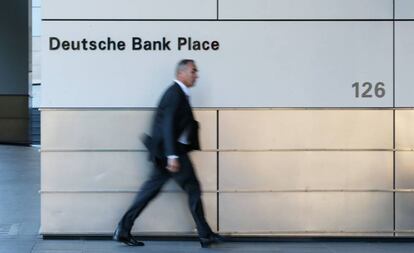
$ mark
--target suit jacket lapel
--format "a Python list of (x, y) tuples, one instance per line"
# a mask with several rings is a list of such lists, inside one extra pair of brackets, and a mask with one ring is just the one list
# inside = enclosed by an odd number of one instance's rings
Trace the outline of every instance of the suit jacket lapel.
[(178, 83), (174, 82), (174, 84), (176, 87), (177, 90), (178, 88), (178, 92), (183, 99), (185, 99), (187, 105), (191, 108), (191, 105), (190, 105), (188, 96), (187, 96)]

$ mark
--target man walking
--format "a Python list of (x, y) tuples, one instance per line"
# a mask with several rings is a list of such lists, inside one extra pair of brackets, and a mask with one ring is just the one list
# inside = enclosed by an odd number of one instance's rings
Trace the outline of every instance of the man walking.
[(201, 194), (200, 185), (188, 154), (191, 150), (199, 150), (198, 129), (198, 124), (193, 115), (191, 106), (189, 102), (189, 88), (193, 87), (198, 77), (197, 72), (197, 68), (194, 60), (184, 59), (177, 64), (176, 73), (176, 79), (172, 85), (165, 91), (157, 108), (152, 127), (152, 137), (146, 136), (144, 143), (148, 149), (150, 159), (154, 164), (154, 168), (150, 177), (143, 185), (140, 191), (132, 205), (122, 218), (117, 227), (113, 236), (114, 240), (122, 242), (130, 246), (142, 246), (145, 244), (137, 240), (130, 233), (135, 220), (150, 201), (159, 193), (161, 188), (168, 179), (173, 178), (188, 195), (190, 209), (198, 231), (201, 247), (209, 247), (211, 244), (223, 241), (221, 236), (213, 232), (205, 219), (201, 198)]

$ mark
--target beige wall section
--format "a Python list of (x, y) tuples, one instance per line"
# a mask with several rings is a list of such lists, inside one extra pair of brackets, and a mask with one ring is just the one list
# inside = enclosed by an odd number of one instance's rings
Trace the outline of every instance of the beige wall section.
[[(414, 211), (414, 193), (410, 192), (407, 192), (403, 193), (396, 193), (396, 199), (395, 197), (396, 207), (396, 230), (400, 230), (408, 232), (412, 232), (410, 236), (414, 236), (414, 221), (413, 217)], [(408, 235), (406, 234), (400, 234), (403, 235)]]
[[(41, 115), (42, 145), (42, 149), (46, 150), (77, 149), (89, 149), (93, 150), (106, 149), (116, 150), (117, 149), (134, 149), (143, 150), (145, 149), (140, 140), (140, 136), (144, 133), (149, 133), (151, 121), (154, 112), (149, 110), (145, 111), (135, 110), (95, 110), (43, 110)], [(206, 111), (200, 110), (195, 113), (195, 117), (200, 123), (200, 140), (203, 150), (216, 149), (216, 111)]]
[(414, 149), (414, 110), (410, 109), (412, 110), (396, 110), (395, 118), (396, 149)]
[(46, 19), (216, 19), (217, 15), (217, 9), (216, 11), (217, 1), (215, 0), (150, 0), (136, 0), (132, 1), (128, 0), (90, 0), (86, 1), (80, 0), (43, 0), (43, 18)]
[(323, 193), (310, 192), (306, 193), (235, 193), (221, 194), (219, 203), (220, 221), (220, 230), (224, 232), (257, 233), (276, 232), (340, 232), (390, 232), (393, 228), (393, 208), (392, 193), (365, 193), (361, 192), (347, 193), (336, 192), (332, 193)]
[(414, 211), (414, 193), (410, 192), (414, 187), (414, 152), (410, 151), (401, 151), (396, 153), (395, 161), (396, 163), (396, 174), (395, 178), (396, 184), (396, 189), (402, 190), (406, 190), (409, 192), (402, 192), (396, 193), (396, 207), (395, 211), (396, 219), (396, 231), (406, 231), (403, 233), (398, 233), (398, 236), (414, 236), (414, 221), (413, 217)]
[(239, 111), (220, 111), (219, 116), (219, 120), (220, 126), (219, 131), (220, 149), (231, 149), (242, 150), (257, 149), (261, 150), (268, 149), (391, 149), (393, 146), (393, 114), (391, 110), (249, 110), (241, 110)]
[[(112, 234), (115, 228), (117, 223), (132, 202), (135, 195), (134, 193), (43, 193), (41, 197), (42, 212), (41, 210), (41, 234), (73, 234), (77, 235), (82, 234)], [(139, 219), (136, 220), (133, 230), (133, 232), (142, 232), (175, 233), (195, 233), (195, 226), (190, 213), (186, 196), (184, 193), (161, 193), (143, 212)], [(217, 201), (215, 193), (204, 193), (202, 197), (207, 219), (213, 230), (215, 230), (217, 217), (216, 210)]]
[(395, 177), (396, 184), (396, 188), (399, 189), (414, 189), (414, 152), (410, 151), (402, 151), (400, 152), (396, 152), (396, 158), (395, 156), (396, 164), (396, 179)]
[[(42, 152), (42, 191), (54, 191), (58, 190), (75, 191), (137, 191), (153, 169), (151, 163), (147, 161), (147, 152), (114, 152)], [(191, 154), (203, 191), (216, 191), (217, 173), (216, 152), (193, 152)], [(176, 191), (180, 188), (172, 181), (163, 188), (164, 191)]]
[(280, 190), (318, 190), (322, 189), (327, 190), (358, 190), (381, 189), (388, 190), (393, 188), (393, 155), (392, 151), (377, 152), (303, 152), (293, 151), (291, 152), (225, 152), (220, 154), (220, 179), (220, 191), (249, 190), (259, 191)]
[[(402, 151), (397, 151), (395, 157), (395, 177), (396, 189), (409, 191), (414, 189), (414, 152), (410, 150), (414, 149), (414, 110), (410, 109), (409, 110), (403, 109), (405, 110), (396, 110), (395, 120), (396, 130), (396, 149)], [(395, 204), (396, 230), (399, 231), (414, 232), (414, 221), (413, 217), (414, 211), (414, 192), (401, 192), (396, 193)], [(398, 233), (397, 236), (414, 236), (414, 233)]]
[(219, 0), (219, 17), (222, 19), (393, 19), (393, 0)]
[[(256, 234), (266, 233), (321, 234), (344, 234), (348, 233), (370, 235), (380, 234), (390, 236), (393, 229), (393, 194), (388, 191), (393, 189), (393, 110), (317, 110), (279, 109), (277, 110), (220, 110), (219, 115), (219, 147), (221, 151), (219, 157), (219, 177), (220, 189), (219, 204), (220, 228), (221, 232)], [(377, 149), (385, 151), (371, 151)]]
[[(42, 171), (41, 175), (42, 203), (42, 234), (107, 234), (112, 232), (120, 217), (130, 205), (136, 192), (151, 172), (151, 166), (147, 159), (147, 155), (139, 139), (140, 134), (148, 131), (153, 115), (153, 110), (115, 109), (44, 109), (42, 113)], [(194, 233), (194, 226), (185, 195), (173, 181), (166, 184), (160, 197), (150, 204), (136, 223), (134, 232), (181, 233)], [(213, 229), (217, 227), (217, 193), (217, 155), (215, 151), (193, 152), (191, 155), (201, 182), (207, 217)], [(208, 110), (197, 110), (194, 115), (200, 122), (200, 136), (203, 149), (215, 150), (217, 139), (216, 111)]]
[(130, 111), (119, 111), (95, 110), (89, 111), (85, 110), (73, 111), (61, 111), (42, 111), (41, 118), (41, 127), (42, 133), (41, 135), (42, 149), (90, 149), (94, 150), (99, 149), (139, 149), (144, 150), (144, 147), (140, 140), (140, 136), (144, 133), (149, 131), (150, 122), (153, 112), (151, 111), (142, 111), (138, 112)]
[[(203, 151), (191, 154), (200, 178), (210, 224), (215, 228), (217, 219), (217, 180), (219, 180), (219, 231), (226, 233), (253, 233), (336, 234), (371, 235), (377, 233), (389, 234), (393, 228), (393, 195), (390, 191), (393, 187), (393, 110), (299, 109), (219, 109), (219, 122), (215, 110), (198, 110), (194, 114), (200, 122)], [(154, 111), (135, 109), (46, 109), (42, 110), (42, 234), (110, 234), (118, 219), (129, 205), (134, 195), (151, 170), (146, 158), (146, 153), (139, 141), (140, 134), (148, 130)], [(174, 233), (193, 233), (194, 226), (183, 194), (174, 183), (167, 183), (162, 194), (145, 212), (136, 223), (135, 232)], [(217, 124), (219, 129), (219, 162), (217, 162)], [(220, 175), (217, 179), (217, 165)], [(175, 217), (167, 222), (167, 217)], [(411, 161), (404, 158), (399, 161)]]

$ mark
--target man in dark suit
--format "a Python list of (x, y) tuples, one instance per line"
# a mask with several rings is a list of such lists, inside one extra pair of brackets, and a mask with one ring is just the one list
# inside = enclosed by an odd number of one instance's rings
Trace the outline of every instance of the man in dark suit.
[(152, 127), (152, 137), (146, 136), (144, 143), (148, 149), (150, 160), (154, 163), (154, 168), (150, 177), (143, 185), (140, 191), (132, 205), (122, 218), (115, 231), (113, 239), (131, 246), (143, 246), (144, 243), (136, 240), (130, 233), (135, 220), (150, 201), (159, 193), (161, 188), (169, 178), (173, 178), (188, 195), (190, 209), (196, 225), (202, 247), (207, 247), (213, 243), (223, 241), (222, 237), (212, 231), (205, 218), (201, 198), (201, 194), (200, 185), (188, 154), (191, 150), (199, 150), (198, 129), (198, 124), (193, 115), (191, 106), (189, 102), (189, 88), (193, 87), (198, 77), (195, 62), (192, 60), (186, 59), (179, 62), (176, 69), (176, 79), (172, 85), (165, 91), (157, 108)]

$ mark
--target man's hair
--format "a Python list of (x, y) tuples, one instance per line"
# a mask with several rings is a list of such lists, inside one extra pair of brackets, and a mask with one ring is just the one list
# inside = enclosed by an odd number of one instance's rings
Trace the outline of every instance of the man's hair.
[(176, 75), (177, 77), (178, 73), (186, 69), (187, 68), (187, 64), (192, 63), (194, 64), (194, 60), (190, 59), (183, 59), (180, 61), (179, 62), (176, 67)]

